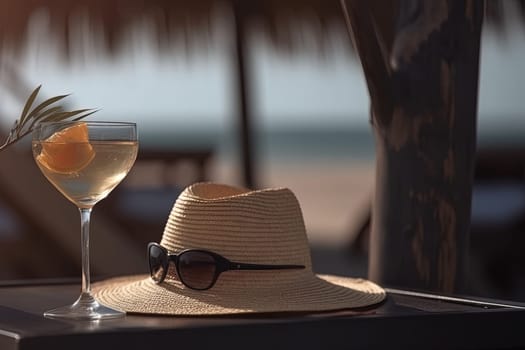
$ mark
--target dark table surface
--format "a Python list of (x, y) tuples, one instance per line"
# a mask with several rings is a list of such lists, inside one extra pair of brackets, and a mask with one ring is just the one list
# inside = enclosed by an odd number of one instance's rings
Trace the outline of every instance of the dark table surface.
[(525, 308), (500, 306), (495, 300), (490, 304), (442, 298), (426, 295), (411, 295), (405, 291), (389, 290), (387, 301), (376, 307), (364, 310), (337, 312), (325, 314), (237, 317), (163, 317), (129, 315), (122, 319), (95, 322), (79, 321), (61, 321), (42, 317), (44, 310), (70, 303), (79, 295), (79, 286), (74, 284), (61, 285), (40, 283), (29, 285), (9, 285), (0, 287), (0, 349), (182, 349), (186, 350), (207, 349), (317, 349), (340, 348), (357, 349), (392, 348), (397, 349), (420, 348), (488, 349), (525, 348)]

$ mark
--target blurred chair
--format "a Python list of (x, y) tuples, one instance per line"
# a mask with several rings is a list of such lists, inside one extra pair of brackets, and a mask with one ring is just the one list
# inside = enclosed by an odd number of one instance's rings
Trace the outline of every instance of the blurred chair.
[(112, 194), (103, 201), (99, 203), (101, 210), (107, 211), (135, 242), (145, 250), (147, 243), (154, 241), (159, 241), (173, 205), (181, 191), (187, 186), (195, 182), (208, 180), (209, 164), (213, 156), (213, 151), (211, 147), (189, 150), (175, 149), (161, 150), (141, 149), (133, 168), (121, 185), (116, 188)]
[(470, 248), (471, 254), (471, 287), (478, 294), (489, 297), (496, 296), (503, 299), (525, 300), (525, 256), (522, 251), (525, 247), (525, 148), (484, 148), (478, 151), (473, 192)]
[[(15, 146), (0, 152), (0, 279), (47, 278), (80, 277), (80, 221), (77, 209), (52, 186), (41, 173), (29, 152), (30, 145), (24, 145), (24, 152)], [(91, 226), (91, 276), (98, 277), (146, 272), (145, 249), (147, 241), (158, 241), (172, 205), (182, 187), (175, 184), (206, 179), (207, 164), (212, 155), (212, 149), (200, 151), (141, 151), (136, 162), (137, 169), (142, 174), (133, 173), (108, 196), (94, 207)], [(152, 178), (151, 167), (160, 167), (163, 180), (152, 186), (147, 180)], [(174, 176), (177, 166), (182, 174), (178, 181)], [(194, 172), (188, 171), (192, 166)]]
[[(38, 277), (58, 277), (66, 275), (73, 270), (80, 270), (80, 221), (77, 209), (54, 188), (42, 175), (31, 155), (27, 150), (31, 147), (27, 144), (23, 151), (16, 147), (11, 147), (0, 152), (0, 195), (4, 205), (8, 207), (14, 219), (18, 220), (21, 224), (16, 228), (24, 231), (17, 232), (7, 241), (0, 242), (2, 265), (2, 277), (11, 278)], [(97, 274), (110, 274), (118, 270), (124, 273), (137, 271), (142, 265), (137, 258), (144, 254), (115, 222), (103, 212), (97, 212), (92, 223), (93, 238), (92, 243), (96, 252), (91, 261), (92, 269)], [(9, 261), (9, 256), (17, 258)]]

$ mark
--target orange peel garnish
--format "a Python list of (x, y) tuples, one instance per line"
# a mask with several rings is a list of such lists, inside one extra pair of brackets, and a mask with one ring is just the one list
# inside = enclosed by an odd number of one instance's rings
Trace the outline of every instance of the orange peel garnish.
[(41, 165), (54, 172), (61, 173), (74, 173), (83, 169), (92, 161), (95, 156), (95, 152), (89, 141), (88, 127), (86, 123), (79, 123), (56, 132), (48, 138), (42, 144), (42, 152), (37, 156), (37, 160)]

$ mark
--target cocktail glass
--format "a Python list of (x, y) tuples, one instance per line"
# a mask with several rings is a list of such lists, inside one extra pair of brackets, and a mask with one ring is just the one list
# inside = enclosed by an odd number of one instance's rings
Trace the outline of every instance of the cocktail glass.
[(122, 317), (125, 313), (111, 309), (97, 302), (91, 293), (89, 263), (89, 231), (91, 211), (95, 204), (107, 196), (125, 177), (135, 162), (138, 150), (137, 130), (136, 123), (91, 121), (64, 121), (60, 122), (41, 123), (33, 132), (32, 146), (33, 154), (37, 164), (47, 179), (68, 199), (79, 208), (81, 220), (82, 283), (80, 297), (71, 305), (57, 308), (44, 313), (46, 317), (93, 320)]

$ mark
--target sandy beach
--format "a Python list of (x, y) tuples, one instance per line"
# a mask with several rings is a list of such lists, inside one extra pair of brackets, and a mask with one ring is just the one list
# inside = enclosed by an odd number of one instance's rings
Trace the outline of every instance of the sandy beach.
[[(312, 244), (327, 245), (339, 245), (344, 244), (351, 240), (356, 229), (361, 223), (369, 205), (373, 191), (374, 175), (374, 165), (373, 160), (364, 160), (343, 162), (336, 160), (322, 160), (309, 162), (263, 162), (259, 164), (257, 170), (259, 187), (287, 187), (293, 191), (300, 202), (309, 239)], [(223, 161), (213, 161), (210, 171), (212, 181), (231, 184), (239, 184), (239, 169), (233, 162)]]

